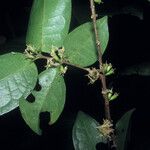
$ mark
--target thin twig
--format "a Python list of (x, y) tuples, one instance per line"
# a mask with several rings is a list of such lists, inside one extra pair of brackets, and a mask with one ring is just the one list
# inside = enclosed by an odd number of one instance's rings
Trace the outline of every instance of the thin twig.
[(62, 64), (66, 65), (80, 69), (84, 71), (88, 72), (87, 68), (84, 68), (78, 65), (70, 63), (66, 61), (63, 61)]
[[(67, 62), (69, 61), (64, 61), (62, 62), (57, 62), (61, 64), (62, 64), (76, 68), (77, 68), (84, 71), (88, 72), (87, 68), (82, 67), (78, 65)], [(50, 56), (45, 56), (41, 54), (38, 54), (36, 60), (39, 59), (44, 59), (49, 60), (47, 59), (52, 59), (52, 57)]]

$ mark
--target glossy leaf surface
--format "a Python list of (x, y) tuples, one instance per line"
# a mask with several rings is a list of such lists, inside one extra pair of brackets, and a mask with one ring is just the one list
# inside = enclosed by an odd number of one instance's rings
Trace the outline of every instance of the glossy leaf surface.
[(29, 24), (28, 29), (27, 36), (26, 40), (28, 45), (30, 45), (38, 50), (45, 52), (50, 52), (52, 45), (55, 46), (59, 47), (63, 45), (63, 42), (65, 37), (68, 33), (70, 21), (71, 13), (71, 0), (34, 0), (30, 16)]
[[(77, 64), (83, 67), (91, 65), (97, 61), (98, 59), (96, 46), (95, 41), (95, 37), (94, 35), (93, 24), (89, 22), (78, 27), (70, 33), (69, 34), (66, 38), (64, 43), (65, 49), (65, 54), (66, 58), (71, 62), (69, 63)], [(106, 49), (108, 42), (109, 36), (107, 20), (107, 17), (103, 17), (102, 19), (98, 19), (97, 22), (98, 31), (100, 39), (102, 50), (103, 54)]]

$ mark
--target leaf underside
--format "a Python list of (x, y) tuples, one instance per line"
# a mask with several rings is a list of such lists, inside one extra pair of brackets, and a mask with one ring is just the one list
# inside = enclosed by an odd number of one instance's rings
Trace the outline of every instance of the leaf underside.
[(35, 86), (36, 84), (38, 74), (37, 69), (34, 63), (27, 59), (26, 59), (24, 55), (19, 53), (9, 53), (0, 56), (0, 115), (2, 115), (18, 107), (19, 103), (19, 99), (22, 97), (26, 97)]
[(41, 134), (41, 130), (39, 124), (40, 126), (40, 121), (39, 116), (41, 112), (49, 112), (51, 120), (50, 119), (49, 124), (52, 124), (56, 122), (62, 111), (64, 107), (65, 101), (65, 95), (66, 89), (63, 77), (60, 75), (59, 70), (55, 68), (51, 68), (51, 69), (46, 70), (39, 75), (39, 84), (40, 84), (42, 88), (41, 91), (33, 91), (32, 93), (35, 98), (35, 102), (31, 103), (25, 100), (26, 99), (21, 99), (20, 102), (19, 106), (21, 111), (21, 113), (25, 121), (29, 126), (32, 130), (38, 134)]

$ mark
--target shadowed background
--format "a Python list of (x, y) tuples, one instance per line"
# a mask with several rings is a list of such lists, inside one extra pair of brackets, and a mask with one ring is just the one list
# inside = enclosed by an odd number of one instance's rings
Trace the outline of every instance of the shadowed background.
[[(149, 118), (150, 111), (149, 107), (150, 95), (149, 97), (150, 89), (150, 76), (141, 76), (138, 74), (133, 74), (129, 76), (121, 75), (122, 71), (130, 66), (146, 62), (150, 62), (149, 45), (149, 22), (150, 3), (145, 0), (105, 0), (103, 5), (97, 7), (97, 11), (100, 17), (105, 15), (109, 15), (109, 26), (110, 38), (106, 53), (104, 55), (104, 59), (113, 64), (116, 69), (116, 75), (111, 77), (108, 83), (110, 87), (113, 86), (115, 90), (119, 92), (120, 94), (119, 98), (115, 101), (111, 103), (111, 107), (112, 117), (115, 123), (128, 109), (137, 108), (132, 118), (131, 125), (131, 133), (129, 141), (129, 149), (136, 150), (149, 150), (150, 134), (150, 116)], [(67, 98), (65, 108), (60, 118), (57, 123), (50, 127), (47, 125), (48, 119), (47, 120), (49, 114), (45, 113), (41, 113), (41, 127), (43, 130), (43, 135), (39, 136), (33, 133), (25, 123), (21, 117), (19, 110), (18, 108), (13, 111), (0, 117), (0, 149), (22, 150), (31, 148), (32, 149), (55, 150), (60, 149), (69, 150), (73, 150), (71, 132), (74, 121), (78, 110), (82, 110), (92, 116), (99, 121), (102, 119), (103, 113), (103, 101), (100, 95), (100, 89), (99, 82), (93, 85), (87, 85), (88, 80), (85, 76), (85, 73), (71, 67), (67, 74), (66, 74), (65, 79), (67, 87)], [(25, 36), (27, 28), (30, 10), (32, 4), (32, 0), (1, 0), (0, 5), (0, 55), (10, 51), (18, 51), (23, 52), (25, 48)], [(81, 24), (90, 20), (90, 15), (89, 4), (87, 0), (73, 0), (73, 5), (72, 19), (70, 27), (70, 31)], [(43, 70), (42, 65), (38, 61), (39, 71)], [(97, 63), (93, 65), (97, 66)], [(97, 149), (100, 149), (99, 145)]]

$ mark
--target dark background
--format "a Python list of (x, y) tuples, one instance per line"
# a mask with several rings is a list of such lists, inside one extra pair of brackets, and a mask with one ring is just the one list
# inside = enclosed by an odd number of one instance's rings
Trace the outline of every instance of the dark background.
[[(97, 11), (100, 17), (104, 15), (109, 15), (109, 26), (110, 38), (106, 53), (104, 55), (104, 59), (113, 64), (116, 69), (116, 75), (111, 77), (108, 82), (108, 85), (113, 86), (115, 90), (119, 92), (120, 94), (119, 98), (115, 101), (111, 102), (111, 109), (112, 117), (115, 123), (126, 111), (136, 107), (136, 110), (132, 116), (131, 127), (131, 132), (128, 149), (135, 150), (150, 150), (149, 144), (150, 142), (150, 109), (149, 105), (150, 97), (150, 76), (142, 76), (134, 74), (129, 76), (125, 76), (121, 75), (122, 70), (132, 65), (145, 62), (150, 62), (150, 56), (149, 52), (150, 48), (149, 43), (149, 28), (150, 24), (149, 22), (150, 2), (142, 0), (105, 0), (103, 5), (97, 7)], [(92, 116), (99, 121), (102, 119), (103, 113), (103, 101), (99, 91), (100, 91), (99, 82), (93, 85), (87, 85), (88, 81), (84, 73), (77, 69), (71, 68), (69, 72), (66, 74), (65, 79), (67, 87), (67, 98), (65, 108), (60, 118), (55, 125), (50, 127), (47, 125), (48, 119), (48, 114), (44, 113), (41, 114), (41, 127), (43, 130), (43, 135), (39, 136), (32, 132), (22, 119), (18, 108), (13, 111), (0, 117), (0, 149), (22, 150), (29, 149), (58, 150), (56, 149), (73, 150), (71, 133), (73, 124), (78, 111), (81, 110)], [(9, 51), (19, 51), (23, 52), (25, 47), (25, 37), (32, 1), (33, 0), (0, 0), (0, 54), (3, 54)], [(73, 10), (70, 31), (81, 24), (90, 20), (89, 0), (73, 0)]]

